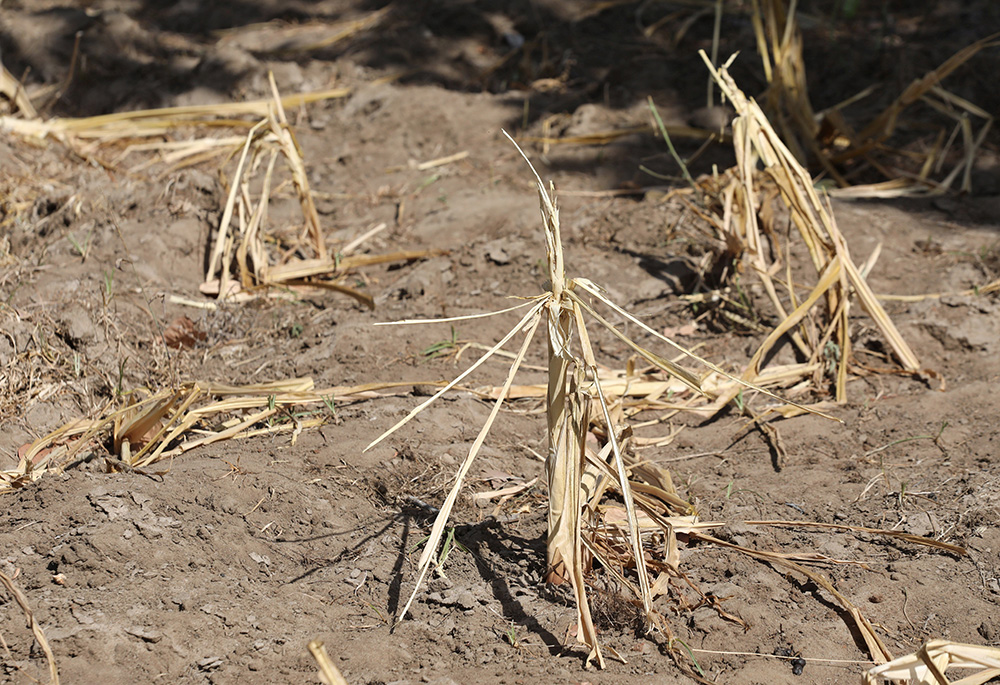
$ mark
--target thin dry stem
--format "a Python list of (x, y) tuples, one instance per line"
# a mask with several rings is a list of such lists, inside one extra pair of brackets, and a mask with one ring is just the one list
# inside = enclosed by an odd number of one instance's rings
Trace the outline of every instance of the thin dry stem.
[(27, 625), (46, 657), (49, 667), (50, 685), (59, 685), (60, 681), (57, 666), (53, 652), (40, 625), (35, 617), (26, 597), (14, 584), (12, 579), (0, 571), (0, 582), (17, 603), (24, 614), (27, 621)]
[(529, 313), (531, 319), (517, 326), (511, 333), (526, 329), (525, 337), (517, 356), (510, 367), (503, 391), (494, 404), (490, 414), (472, 445), (456, 476), (455, 481), (436, 517), (418, 564), (418, 571), (414, 589), (397, 618), (397, 622), (404, 619), (415, 597), (421, 586), (438, 548), (444, 530), (465, 479), (497, 416), (523, 358), (541, 319), (540, 306), (532, 309)]

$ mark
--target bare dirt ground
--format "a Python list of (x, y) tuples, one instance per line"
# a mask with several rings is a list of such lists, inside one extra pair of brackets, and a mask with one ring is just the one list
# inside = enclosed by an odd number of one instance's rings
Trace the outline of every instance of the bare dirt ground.
[[(214, 163), (173, 172), (161, 164), (134, 171), (144, 152), (102, 168), (120, 152), (0, 136), (0, 461), (14, 469), (21, 447), (72, 419), (95, 415), (123, 391), (193, 379), (242, 384), (310, 375), (318, 386), (449, 379), (479, 352), (433, 358), (420, 352), (453, 334), (449, 326), (372, 327), (378, 321), (475, 313), (509, 306), (508, 295), (535, 295), (546, 277), (536, 197), (523, 162), (499, 132), (578, 135), (648, 123), (645, 98), (652, 95), (668, 122), (683, 125), (704, 101), (706, 76), (694, 51), (711, 45), (712, 20), (681, 3), (457, 2), (390, 3), (381, 24), (326, 47), (273, 44), (263, 22), (340, 22), (366, 16), (384, 3), (353, 0), (313, 2), (170, 3), (21, 1), (0, 6), (3, 64), (31, 88), (54, 84), (60, 91), (47, 113), (80, 116), (128, 109), (267, 97), (267, 69), (285, 93), (347, 86), (349, 96), (290, 111), (330, 241), (347, 241), (382, 221), (389, 225), (364, 250), (444, 248), (446, 256), (359, 271), (358, 286), (376, 298), (374, 312), (334, 292), (197, 309), (170, 301), (172, 294), (199, 301), (207, 248), (226, 197)], [(870, 657), (827, 592), (744, 556), (700, 544), (682, 549), (682, 566), (691, 581), (747, 625), (726, 620), (708, 601), (658, 606), (689, 653), (642, 629), (635, 608), (614, 592), (594, 591), (601, 638), (628, 661), (587, 672), (571, 631), (576, 616), (570, 593), (544, 586), (545, 491), (536, 487), (495, 511), (463, 496), (453, 521), (458, 546), (398, 627), (391, 626), (411, 588), (420, 541), (490, 406), (468, 394), (456, 393), (371, 452), (363, 448), (424, 398), (420, 385), (411, 392), (342, 405), (323, 427), (287, 435), (215, 443), (142, 472), (110, 472), (101, 446), (74, 467), (3, 494), (0, 568), (23, 591), (51, 646), (65, 683), (318, 683), (307, 642), (321, 638), (349, 683), (605, 683), (692, 682), (692, 655), (708, 681), (722, 683), (856, 683)], [(1000, 276), (1000, 171), (995, 134), (983, 146), (972, 195), (891, 201), (834, 201), (834, 211), (858, 261), (882, 247), (869, 281), (876, 293), (947, 295), (885, 306), (931, 375), (861, 374), (861, 366), (888, 366), (860, 309), (854, 323), (859, 365), (845, 405), (832, 409), (843, 425), (808, 416), (779, 422), (788, 456), (779, 469), (765, 441), (734, 412), (705, 423), (682, 415), (673, 444), (642, 455), (663, 463), (704, 519), (730, 522), (718, 536), (763, 550), (817, 552), (834, 561), (820, 570), (865, 613), (892, 652), (905, 655), (931, 637), (1000, 647), (1000, 298), (958, 294)], [(743, 368), (761, 335), (716, 322), (688, 328), (694, 314), (678, 297), (690, 286), (676, 256), (687, 248), (671, 232), (682, 216), (639, 166), (677, 175), (659, 140), (641, 133), (601, 146), (528, 147), (542, 174), (560, 187), (569, 273), (601, 283), (630, 310), (730, 369)], [(984, 3), (885, 3), (885, 12), (831, 21), (828, 6), (804, 7), (809, 75), (817, 110), (877, 82), (887, 99), (961, 47), (1000, 28), (997, 7)], [(545, 447), (540, 406), (523, 401), (504, 411), (473, 474), (469, 493), (537, 477)], [(45, 682), (49, 668), (16, 602), (0, 598), (1, 682)], [(889, 538), (822, 529), (753, 527), (742, 521), (790, 519), (899, 530), (964, 546), (961, 558)], [(744, 50), (734, 72), (750, 93), (762, 83), (748, 18), (735, 10), (722, 23), (723, 53)], [(956, 75), (957, 92), (990, 112), (998, 112), (995, 49)], [(491, 344), (514, 322), (510, 316), (455, 324), (456, 340)], [(162, 327), (180, 314), (190, 317), (205, 338), (175, 351), (161, 344)], [(621, 368), (631, 352), (608, 335), (595, 341), (604, 363)], [(731, 153), (719, 145), (700, 159), (695, 173), (731, 165)], [(274, 199), (274, 223), (293, 213), (294, 193), (286, 188)], [(490, 363), (469, 386), (501, 383), (505, 367)], [(906, 135), (934, 137), (933, 113), (923, 112)], [(416, 164), (464, 151), (463, 160), (421, 171)], [(65, 84), (77, 31), (80, 37), (75, 78)], [(806, 658), (801, 676), (775, 653)], [(680, 141), (682, 155), (701, 143)], [(541, 348), (528, 361), (545, 364)]]

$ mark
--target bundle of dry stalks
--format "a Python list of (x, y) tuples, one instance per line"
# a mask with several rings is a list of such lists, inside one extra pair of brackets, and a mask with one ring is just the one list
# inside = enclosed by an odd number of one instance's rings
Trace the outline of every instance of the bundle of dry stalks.
[[(772, 389), (783, 388), (796, 395), (809, 389), (822, 395), (832, 385), (834, 399), (841, 403), (847, 400), (847, 383), (852, 368), (859, 369), (852, 351), (851, 308), (858, 305), (874, 322), (900, 367), (907, 372), (920, 371), (919, 361), (864, 278), (875, 265), (874, 257), (859, 269), (838, 227), (829, 202), (821, 197), (810, 176), (756, 102), (737, 88), (724, 65), (716, 71), (702, 53), (716, 82), (737, 113), (731, 129), (737, 165), (723, 174), (699, 179), (694, 188), (677, 192), (690, 211), (710, 227), (708, 240), (715, 263), (702, 266), (706, 272), (719, 273), (724, 284), (743, 272), (743, 283), (758, 281), (778, 323), (770, 328), (755, 326), (766, 335), (741, 374), (741, 381)], [(721, 372), (712, 371), (699, 380), (708, 393), (692, 392), (693, 385), (674, 378), (625, 370), (605, 371), (601, 374), (607, 393), (631, 414), (647, 409), (661, 411), (661, 421), (680, 411), (695, 411), (711, 417), (740, 394), (744, 386)], [(792, 263), (793, 247), (780, 239), (777, 225), (780, 212), (787, 212), (797, 231), (798, 243), (816, 280), (803, 286), (803, 267)], [(800, 361), (767, 368), (763, 365), (783, 339), (790, 340)], [(727, 297), (719, 290), (685, 297), (693, 306), (715, 298), (725, 313)], [(541, 397), (541, 386), (519, 386), (513, 390), (513, 397)], [(786, 417), (800, 413), (796, 407), (788, 406), (767, 409)], [(744, 405), (744, 412), (757, 419), (762, 418)], [(774, 436), (773, 445), (781, 455), (780, 440)], [(497, 388), (488, 388), (483, 391), (496, 397)], [(653, 442), (664, 445), (670, 435)]]
[[(346, 283), (359, 267), (413, 260), (444, 253), (439, 250), (404, 251), (381, 255), (354, 254), (366, 239), (386, 227), (377, 227), (341, 249), (331, 250), (326, 241), (308, 179), (306, 162), (284, 110), (351, 94), (349, 87), (281, 97), (271, 75), (272, 99), (247, 102), (134, 111), (76, 119), (39, 119), (22, 91), (13, 89), (17, 82), (3, 76), (3, 92), (20, 104), (24, 117), (0, 116), (0, 128), (37, 141), (50, 138), (62, 142), (83, 158), (115, 170), (131, 153), (154, 153), (150, 158), (130, 169), (137, 173), (158, 162), (167, 166), (161, 175), (223, 157), (222, 167), (235, 156), (237, 166), (228, 181), (228, 192), (209, 259), (202, 293), (222, 299), (246, 300), (275, 287), (287, 290), (330, 290), (351, 296), (369, 308), (375, 307), (373, 297)], [(286, 239), (268, 225), (268, 203), (285, 185), (276, 161), (281, 157), (302, 210), (303, 226), (299, 234)], [(204, 129), (210, 128), (249, 128), (246, 136), (198, 136), (185, 140), (170, 140), (171, 135), (181, 129)], [(346, 27), (351, 32), (366, 28), (383, 15), (376, 13), (368, 20)], [(105, 158), (100, 152), (124, 146), (113, 158)], [(256, 123), (236, 117), (263, 116)]]
[[(295, 290), (321, 288), (349, 295), (370, 308), (374, 308), (374, 298), (345, 283), (352, 271), (361, 266), (413, 260), (444, 253), (439, 250), (417, 250), (378, 255), (354, 255), (350, 253), (360, 245), (360, 239), (331, 254), (326, 242), (311, 190), (301, 149), (289, 124), (272, 75), (271, 84), (274, 97), (267, 116), (250, 129), (242, 146), (235, 171), (229, 182), (230, 189), (210, 256), (202, 292), (223, 299), (243, 299), (254, 296), (251, 292), (273, 286)], [(283, 240), (267, 230), (268, 209), (278, 156), (284, 160), (301, 207), (304, 226), (298, 236)], [(263, 167), (263, 177), (256, 197), (252, 189)], [(268, 243), (277, 244), (269, 256)]]
[[(768, 86), (762, 98), (765, 108), (795, 159), (802, 164), (815, 160), (839, 188), (847, 189), (858, 173), (870, 169), (884, 177), (889, 185), (875, 184), (864, 187), (864, 197), (887, 197), (924, 192), (944, 193), (960, 178), (959, 190), (971, 192), (971, 175), (976, 156), (995, 118), (983, 109), (941, 87), (942, 81), (981, 51), (999, 44), (1000, 33), (988, 36), (961, 49), (938, 67), (912, 83), (883, 110), (858, 131), (848, 123), (842, 113), (843, 108), (870, 95), (875, 89), (874, 85), (817, 115), (810, 104), (802, 46), (802, 37), (796, 17), (797, 0), (754, 0), (752, 18), (759, 52)], [(894, 151), (887, 143), (897, 129), (902, 111), (920, 102), (956, 121), (950, 136), (940, 131), (934, 144), (922, 153)], [(935, 181), (952, 155), (950, 148), (956, 139), (961, 139), (962, 151), (954, 167), (941, 180)], [(973, 119), (981, 121), (979, 132), (974, 130)], [(858, 196), (859, 189), (852, 189), (848, 196)]]
[(20, 450), (18, 467), (0, 472), (0, 491), (21, 487), (37, 480), (48, 472), (65, 470), (104, 453), (108, 471), (141, 470), (159, 462), (179, 456), (196, 448), (224, 440), (289, 433), (293, 444), (303, 430), (321, 425), (333, 419), (335, 406), (410, 391), (412, 383), (376, 383), (315, 389), (312, 380), (308, 377), (253, 385), (237, 386), (205, 382), (188, 382), (175, 389), (164, 389), (157, 392), (137, 391), (126, 395), (127, 400), (116, 409), (111, 402), (96, 419), (80, 419), (68, 423)]
[[(597, 564), (626, 592), (630, 592), (641, 606), (647, 629), (663, 633), (673, 648), (672, 632), (653, 602), (662, 594), (682, 608), (697, 605), (681, 596), (678, 586), (694, 587), (679, 567), (678, 541), (702, 540), (757, 558), (813, 581), (841, 603), (878, 663), (892, 657), (861, 612), (823, 576), (802, 565), (817, 561), (816, 555), (763, 552), (725, 542), (704, 532), (724, 524), (698, 521), (695, 509), (676, 492), (668, 470), (636, 459), (624, 404), (609, 397), (626, 397), (632, 384), (642, 389), (633, 391), (654, 403), (674, 381), (715, 400), (705, 379), (730, 387), (750, 388), (782, 403), (787, 402), (747, 378), (737, 378), (657, 332), (611, 300), (604, 290), (586, 278), (566, 278), (563, 261), (558, 210), (552, 195), (535, 172), (541, 208), (551, 289), (514, 308), (529, 307), (518, 323), (477, 361), (371, 443), (367, 450), (387, 438), (523, 333), (523, 339), (501, 387), (488, 392), (494, 399), (492, 411), (471, 446), (438, 513), (417, 566), (415, 588), (397, 618), (403, 621), (436, 557), (447, 522), (467, 476), (504, 402), (516, 392), (513, 382), (536, 331), (544, 324), (548, 350), (548, 382), (543, 391), (547, 416), (548, 451), (545, 461), (548, 498), (547, 582), (570, 583), (577, 603), (577, 638), (589, 651), (586, 662), (604, 666), (604, 657), (591, 612), (587, 589), (588, 578)], [(636, 378), (632, 369), (625, 379), (609, 378), (597, 365), (586, 322), (595, 322), (672, 380), (656, 385)], [(636, 343), (597, 310), (606, 309), (710, 370), (704, 377)], [(937, 541), (924, 541), (911, 536), (906, 540), (962, 554), (965, 550)], [(508, 311), (438, 320), (448, 322), (491, 316)], [(710, 601), (725, 619), (741, 622)], [(762, 521), (758, 525), (786, 525), (790, 522)], [(795, 411), (819, 411), (792, 403)], [(410, 320), (393, 322), (398, 325), (429, 322)]]
[[(716, 71), (702, 54), (717, 83), (737, 112), (732, 128), (738, 167), (717, 186), (718, 211), (705, 215), (717, 229), (720, 242), (727, 246), (726, 259), (742, 259), (763, 287), (768, 300), (781, 320), (759, 347), (744, 371), (743, 380), (752, 380), (760, 374), (762, 359), (787, 335), (809, 367), (814, 368), (812, 380), (819, 388), (825, 371), (832, 372), (836, 401), (845, 402), (848, 365), (852, 362), (850, 318), (852, 304), (857, 300), (882, 334), (903, 370), (913, 372), (920, 370), (920, 363), (885, 311), (852, 258), (847, 243), (837, 227), (830, 203), (821, 199), (811, 177), (779, 136), (758, 104), (738, 89), (724, 65)], [(790, 247), (781, 248), (773, 222), (777, 212), (769, 205), (775, 198), (767, 192), (768, 186), (775, 187), (815, 270), (817, 282), (799, 291), (791, 272)]]

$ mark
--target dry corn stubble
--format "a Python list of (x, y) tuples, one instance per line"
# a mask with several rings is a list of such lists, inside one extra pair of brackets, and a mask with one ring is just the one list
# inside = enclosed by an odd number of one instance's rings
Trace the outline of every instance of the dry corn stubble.
[[(472, 366), (368, 446), (385, 439), (492, 356), (521, 331), (528, 331), (503, 386), (481, 391), (495, 400), (492, 413), (474, 442), (439, 513), (418, 566), (416, 584), (398, 620), (404, 619), (431, 565), (456, 498), (502, 402), (515, 396), (545, 397), (549, 448), (545, 468), (549, 489), (548, 581), (571, 583), (577, 604), (577, 637), (589, 650), (586, 663), (605, 664), (585, 589), (594, 560), (637, 599), (648, 630), (659, 629), (674, 644), (669, 628), (652, 605), (656, 596), (673, 592), (671, 578), (685, 578), (679, 568), (678, 539), (705, 541), (742, 553), (811, 580), (841, 605), (875, 661), (882, 663), (893, 657), (863, 613), (824, 576), (805, 565), (837, 561), (813, 553), (760, 551), (728, 543), (705, 532), (724, 524), (699, 521), (691, 505), (677, 495), (667, 470), (636, 460), (631, 451), (637, 441), (626, 422), (626, 415), (644, 409), (689, 410), (697, 405), (692, 399), (662, 403), (661, 396), (688, 391), (709, 396), (707, 410), (714, 414), (742, 388), (751, 388), (779, 400), (760, 385), (783, 387), (806, 384), (821, 365), (815, 357), (808, 362), (760, 370), (761, 351), (739, 379), (655, 331), (607, 298), (602, 289), (585, 278), (565, 279), (557, 207), (536, 173), (552, 289), (527, 301), (531, 309), (512, 330)], [(804, 182), (809, 176), (791, 157), (758, 109), (749, 114), (755, 138), (771, 145), (756, 150), (745, 132), (741, 188), (751, 198), (754, 151), (785, 170), (783, 191), (793, 207), (820, 279), (801, 303), (792, 291), (793, 310), (761, 346), (764, 351), (810, 316), (820, 316), (815, 305), (824, 301), (832, 318), (798, 339), (808, 351), (824, 345), (836, 331), (842, 344), (846, 338), (846, 303), (856, 290), (869, 293), (859, 270), (849, 265), (850, 256), (829, 211)], [(669, 381), (636, 374), (633, 367), (619, 373), (598, 370), (584, 320), (589, 317), (656, 368), (672, 376)], [(591, 306), (598, 303), (653, 336), (710, 369), (701, 377), (632, 341)], [(547, 386), (512, 386), (512, 380), (543, 314), (546, 318), (549, 359)], [(960, 556), (966, 550), (943, 542), (879, 530), (842, 527), (847, 530), (891, 536)], [(817, 413), (816, 408), (790, 404), (773, 410), (787, 416), (806, 411)], [(599, 452), (586, 444), (588, 430), (605, 440)], [(616, 489), (626, 506), (603, 503), (604, 495)], [(862, 297), (864, 305), (887, 322), (874, 297)], [(904, 341), (896, 339), (900, 357), (916, 363)], [(796, 522), (760, 521), (754, 525), (786, 526)], [(740, 619), (714, 606), (723, 618), (740, 624)], [(771, 266), (757, 266), (765, 275), (776, 270)], [(735, 187), (728, 195), (732, 203), (739, 195)], [(639, 398), (629, 406), (627, 397)]]
[[(502, 387), (494, 393), (493, 409), (473, 443), (436, 518), (418, 564), (415, 586), (397, 619), (404, 620), (434, 560), (449, 517), (466, 478), (503, 403), (510, 397), (513, 380), (544, 315), (549, 360), (546, 399), (548, 447), (545, 463), (549, 494), (547, 554), (548, 582), (570, 582), (577, 604), (577, 639), (590, 650), (585, 662), (605, 665), (589, 606), (585, 579), (595, 559), (639, 600), (648, 630), (659, 629), (670, 637), (669, 629), (653, 607), (654, 596), (669, 592), (669, 578), (679, 576), (677, 534), (689, 535), (718, 524), (701, 524), (674, 489), (667, 471), (648, 465), (638, 465), (627, 449), (632, 436), (620, 406), (608, 401), (586, 326), (588, 317), (653, 365), (698, 392), (706, 392), (698, 375), (631, 340), (594, 309), (591, 302), (601, 304), (730, 382), (783, 401), (765, 388), (734, 376), (654, 330), (610, 300), (601, 288), (583, 277), (566, 280), (557, 204), (525, 155), (537, 183), (551, 289), (528, 300), (529, 309), (519, 322), (475, 363), (371, 443), (368, 450), (388, 437), (497, 353), (521, 331), (525, 335)], [(592, 423), (605, 441), (599, 454), (588, 447), (586, 437)], [(608, 507), (601, 502), (608, 491), (619, 492), (625, 507)], [(420, 321), (401, 321), (396, 324), (427, 323)], [(650, 572), (657, 572), (655, 582), (650, 582)], [(799, 411), (816, 411), (796, 404)]]
[[(361, 244), (356, 241), (331, 255), (326, 243), (310, 185), (302, 150), (288, 121), (272, 74), (270, 81), (273, 98), (266, 117), (250, 129), (241, 149), (207, 267), (202, 292), (223, 299), (247, 300), (272, 288), (302, 292), (318, 289), (330, 290), (350, 296), (370, 309), (374, 308), (374, 298), (346, 283), (356, 268), (379, 264), (410, 261), (445, 253), (440, 250), (421, 250), (369, 255), (354, 255), (349, 252)], [(274, 183), (276, 162), (279, 155), (285, 162), (302, 212), (304, 228), (297, 237), (283, 240), (268, 229), (268, 207)], [(251, 189), (263, 168), (259, 193), (255, 194)], [(276, 245), (278, 249), (268, 249), (269, 244)]]
[[(811, 120), (801, 61), (801, 45), (792, 13), (777, 12), (773, 3), (767, 3), (767, 25), (757, 14), (758, 37), (771, 85), (767, 95), (772, 111), (798, 108), (799, 114), (781, 118), (781, 137), (758, 105), (738, 89), (724, 66), (712, 75), (738, 111), (732, 130), (738, 166), (721, 175), (700, 180), (694, 191), (703, 195), (702, 203), (688, 202), (686, 206), (712, 228), (707, 238), (718, 262), (741, 258), (762, 288), (780, 322), (770, 330), (744, 371), (743, 378), (768, 387), (794, 387), (798, 393), (811, 388), (821, 392), (828, 378), (838, 402), (847, 401), (847, 383), (855, 363), (849, 326), (852, 307), (857, 301), (873, 320), (905, 372), (919, 371), (918, 360), (880, 303), (885, 300), (913, 300), (942, 295), (917, 296), (875, 295), (865, 279), (877, 263), (877, 250), (862, 268), (855, 266), (829, 204), (820, 197), (811, 178), (785, 143), (794, 134), (805, 141), (815, 134), (812, 124), (801, 131), (791, 123)], [(714, 414), (740, 393), (740, 386), (720, 376), (703, 378), (719, 399), (707, 405), (703, 397), (687, 393), (680, 383), (644, 377), (641, 384), (629, 386), (625, 371), (616, 371), (625, 386), (631, 412), (644, 408), (665, 410), (664, 419), (673, 411), (690, 410)], [(817, 274), (817, 281), (800, 292), (792, 275), (791, 245), (781, 246), (774, 229), (777, 198), (789, 213)], [(760, 364), (785, 336), (792, 341), (804, 363), (785, 366), (779, 375)], [(722, 291), (686, 296), (693, 303), (709, 299), (722, 301), (721, 313), (737, 318), (727, 307), (729, 300)], [(643, 393), (652, 381), (664, 383), (661, 387), (673, 401), (669, 405)], [(972, 295), (996, 291), (998, 281), (962, 293)], [(540, 394), (540, 386), (517, 388), (523, 396)], [(798, 411), (787, 408), (771, 409), (787, 417)], [(983, 46), (961, 52), (964, 60)], [(728, 263), (722, 270), (732, 276)]]
[[(803, 39), (796, 16), (797, 2), (787, 3), (783, 0), (754, 0), (751, 15), (759, 54), (768, 86), (763, 97), (764, 105), (793, 156), (803, 164), (808, 157), (816, 160), (838, 188), (833, 194), (849, 197), (889, 197), (927, 193), (940, 194), (950, 190), (961, 177), (960, 191), (972, 192), (971, 176), (976, 157), (995, 118), (973, 103), (943, 89), (940, 84), (950, 75), (982, 51), (997, 45), (1000, 32), (989, 35), (960, 49), (937, 68), (914, 80), (888, 105), (858, 132), (848, 123), (841, 110), (876, 91), (875, 84), (817, 114), (810, 103), (803, 50)], [(887, 143), (898, 129), (903, 111), (921, 102), (956, 122), (947, 139), (942, 127), (935, 143), (922, 153), (892, 149)], [(852, 186), (851, 179), (862, 167), (869, 167), (888, 180), (861, 186)], [(950, 158), (950, 147), (960, 138), (962, 150), (954, 167), (941, 181), (934, 181)], [(972, 118), (982, 121), (979, 132), (974, 131)], [(893, 157), (911, 162), (900, 166)]]
[[(726, 245), (736, 245), (765, 291), (767, 298), (782, 320), (758, 347), (742, 377), (750, 381), (760, 374), (761, 362), (783, 336), (788, 336), (813, 370), (811, 380), (818, 388), (823, 378), (824, 361), (833, 366), (832, 378), (837, 402), (846, 402), (846, 387), (852, 355), (849, 313), (856, 297), (864, 311), (871, 317), (903, 369), (913, 373), (920, 369), (919, 360), (904, 340), (852, 260), (847, 243), (837, 226), (830, 204), (821, 200), (807, 171), (802, 167), (757, 103), (742, 92), (729, 75), (726, 64), (715, 70), (703, 52), (702, 56), (719, 86), (738, 113), (732, 128), (738, 165), (718, 195), (722, 216), (707, 214)], [(791, 274), (790, 257), (775, 248), (775, 238), (764, 218), (773, 214), (773, 209), (766, 209), (770, 200), (765, 188), (769, 185), (776, 187), (819, 278), (804, 296), (796, 290)], [(739, 390), (733, 387), (724, 397), (731, 400)], [(776, 276), (784, 271), (786, 278)]]

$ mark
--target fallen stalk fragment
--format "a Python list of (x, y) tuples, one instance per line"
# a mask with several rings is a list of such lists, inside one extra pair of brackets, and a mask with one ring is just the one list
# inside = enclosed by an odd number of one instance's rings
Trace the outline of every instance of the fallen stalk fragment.
[[(331, 418), (330, 407), (336, 404), (372, 399), (396, 393), (402, 388), (408, 394), (414, 382), (389, 382), (315, 389), (311, 377), (243, 386), (191, 381), (173, 389), (163, 389), (143, 399), (135, 399), (136, 393), (125, 395), (132, 399), (116, 410), (109, 404), (97, 419), (77, 419), (36, 440), (20, 454), (17, 468), (0, 471), (0, 492), (24, 486), (39, 479), (48, 472), (68, 469), (88, 452), (97, 452), (102, 444), (110, 443), (113, 459), (132, 469), (144, 469), (164, 460), (179, 456), (196, 448), (223, 440), (244, 438), (265, 434), (292, 433), (292, 443), (301, 429), (320, 426)], [(424, 385), (437, 385), (435, 380)]]
[[(54, 655), (43, 630), (35, 617), (26, 597), (14, 584), (12, 579), (0, 571), (0, 582), (22, 610), (25, 616), (28, 628), (30, 629), (35, 640), (47, 659), (49, 669), (50, 685), (59, 685), (60, 680)], [(5, 650), (8, 645), (4, 644)]]

